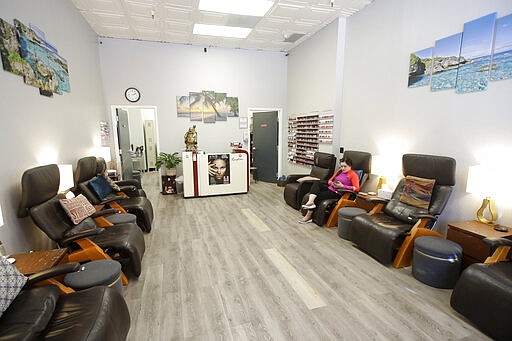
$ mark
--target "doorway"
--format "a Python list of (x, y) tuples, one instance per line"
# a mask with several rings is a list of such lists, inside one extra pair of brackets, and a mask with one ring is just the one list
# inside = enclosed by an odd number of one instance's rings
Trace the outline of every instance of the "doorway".
[(114, 157), (113, 162), (117, 171), (122, 172), (124, 180), (130, 178), (133, 170), (144, 172), (156, 170), (155, 165), (158, 147), (158, 135), (157, 110), (155, 106), (119, 106), (111, 105)]
[(275, 183), (278, 177), (282, 172), (282, 166), (281, 162), (282, 158), (281, 144), (282, 138), (282, 130), (278, 123), (282, 121), (282, 109), (271, 108), (273, 109), (249, 109), (249, 118), (251, 123), (248, 128), (249, 130), (250, 142), (249, 140), (250, 150), (251, 166), (256, 168), (256, 174), (257, 180), (266, 182)]

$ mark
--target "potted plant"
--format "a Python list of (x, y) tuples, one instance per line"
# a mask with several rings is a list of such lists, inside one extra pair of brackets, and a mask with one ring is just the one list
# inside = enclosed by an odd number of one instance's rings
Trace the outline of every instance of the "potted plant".
[(172, 176), (176, 176), (176, 166), (178, 166), (182, 160), (178, 152), (171, 153), (160, 152), (156, 159), (155, 166), (157, 170), (162, 168), (162, 175)]

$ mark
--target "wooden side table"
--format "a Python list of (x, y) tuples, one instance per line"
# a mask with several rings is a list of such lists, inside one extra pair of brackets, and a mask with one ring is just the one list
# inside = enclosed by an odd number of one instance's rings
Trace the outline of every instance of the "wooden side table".
[(371, 199), (379, 198), (380, 200), (384, 200), (388, 201), (390, 200), (380, 198), (376, 195), (372, 195), (368, 194), (358, 193), (355, 200), (356, 206), (356, 207), (364, 209), (368, 212), (369, 212), (379, 203), (373, 202), (371, 202)]
[(475, 220), (467, 221), (448, 223), (447, 239), (455, 242), (462, 246), (463, 252), (462, 267), (464, 268), (474, 263), (480, 262), (482, 264), (489, 255), (490, 251), (490, 247), (481, 240), (485, 238), (511, 238), (512, 234), (512, 229), (508, 227), (508, 232), (500, 232), (493, 229), (493, 226), (488, 225)]
[[(49, 269), (59, 264), (68, 262), (68, 249), (54, 249), (52, 250), (36, 251), (31, 253), (15, 254), (10, 256), (16, 260), (13, 264), (22, 274), (28, 276), (41, 271)], [(65, 294), (67, 293), (74, 292), (74, 290), (64, 285), (56, 279), (52, 278), (41, 282), (37, 285), (44, 285), (53, 284), (58, 286), (61, 292)]]

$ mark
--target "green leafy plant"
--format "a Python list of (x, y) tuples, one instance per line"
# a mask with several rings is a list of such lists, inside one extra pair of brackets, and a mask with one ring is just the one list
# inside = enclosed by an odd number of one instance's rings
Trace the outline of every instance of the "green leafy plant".
[(170, 153), (160, 152), (156, 159), (156, 161), (155, 165), (156, 169), (160, 169), (163, 166), (168, 169), (172, 169), (179, 165), (180, 164), (182, 160), (178, 152), (175, 152), (171, 154)]

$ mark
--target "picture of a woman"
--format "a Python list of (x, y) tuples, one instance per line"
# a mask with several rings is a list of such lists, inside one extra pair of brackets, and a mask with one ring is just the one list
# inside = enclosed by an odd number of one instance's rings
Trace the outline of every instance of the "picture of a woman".
[(229, 161), (229, 154), (219, 154), (217, 155), (208, 155), (208, 163), (209, 185), (225, 184), (230, 184)]

